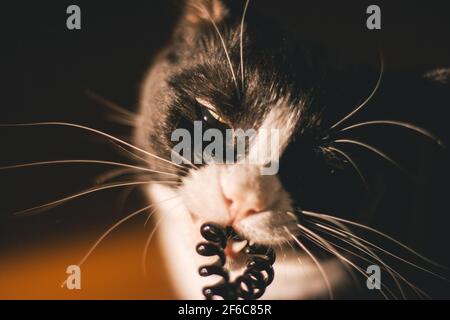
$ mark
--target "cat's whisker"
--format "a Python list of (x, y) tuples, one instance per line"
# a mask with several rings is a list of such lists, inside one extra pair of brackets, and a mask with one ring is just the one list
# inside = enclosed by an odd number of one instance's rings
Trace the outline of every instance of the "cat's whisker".
[[(113, 231), (121, 225), (127, 221), (148, 209), (152, 207), (154, 205), (151, 205), (144, 207), (128, 215), (117, 222), (101, 235), (98, 240), (94, 243), (78, 264), (80, 268), (86, 261), (90, 256), (92, 253), (105, 238)], [(61, 285), (63, 288), (67, 280), (64, 280), (62, 284)]]
[(365, 143), (356, 140), (346, 139), (337, 139), (339, 140), (334, 140), (335, 143), (344, 143), (357, 145), (365, 148), (373, 152), (386, 160), (395, 166), (406, 175), (409, 175), (402, 166), (400, 166), (397, 162), (381, 151), (374, 147)]
[(124, 118), (122, 116), (114, 115), (107, 115), (106, 118), (107, 119), (114, 123), (124, 126), (127, 126), (132, 128), (136, 128), (137, 126), (136, 122), (137, 121)]
[(160, 157), (138, 147), (134, 145), (116, 137), (109, 134), (93, 128), (78, 124), (73, 123), (61, 122), (38, 122), (36, 123), (0, 124), (0, 127), (22, 127), (45, 126), (59, 126), (76, 128), (91, 132), (107, 138), (140, 152), (154, 158), (177, 167), (182, 168), (182, 166)]
[(110, 120), (112, 122), (135, 129), (139, 127), (149, 129), (151, 129), (151, 124), (142, 119), (138, 114), (135, 119), (129, 119), (122, 117), (119, 115), (110, 114), (105, 117)]
[(138, 186), (137, 185), (135, 186), (129, 186), (124, 188), (124, 189), (116, 199), (116, 204), (117, 212), (122, 212), (122, 211), (125, 206), (127, 202), (128, 198), (131, 194)]
[[(191, 161), (180, 154), (176, 152), (172, 152), (172, 157), (175, 156), (180, 158), (182, 162), (183, 164), (183, 162), (188, 165), (194, 170), (197, 170), (198, 168), (198, 166)], [(185, 169), (184, 167), (181, 168)]]
[(209, 13), (208, 10), (204, 10), (206, 15), (207, 15), (212, 25), (219, 37), (229, 66), (231, 73), (233, 81), (235, 85), (238, 97), (240, 97), (240, 93), (238, 85), (237, 80), (233, 66), (228, 50), (227, 46), (223, 37), (217, 25), (214, 20)]
[[(393, 269), (389, 267), (386, 263), (369, 249), (365, 246), (361, 245), (356, 245), (357, 242), (349, 241), (336, 236), (337, 235), (332, 235), (329, 233), (323, 230), (316, 228), (315, 227), (316, 230), (324, 233), (334, 237), (339, 240), (344, 242), (373, 258), (385, 268), (396, 284), (401, 294), (403, 299), (406, 299), (403, 289), (397, 279), (397, 278), (392, 271)], [(352, 253), (355, 255), (363, 259), (364, 260), (368, 261), (368, 260), (363, 257), (356, 254), (356, 253)], [(336, 248), (338, 245), (334, 243), (335, 244), (333, 244)], [(364, 249), (366, 248), (367, 250)]]
[(344, 223), (355, 226), (374, 233), (387, 239), (423, 260), (435, 266), (444, 269), (448, 268), (424, 256), (392, 237), (378, 230), (360, 223), (345, 219), (333, 216), (323, 213), (319, 213), (310, 211), (302, 210), (302, 213), (306, 215), (318, 218), (328, 218)]
[(122, 107), (108, 99), (90, 90), (86, 90), (85, 92), (87, 96), (88, 96), (95, 101), (104, 106), (126, 117), (127, 120), (134, 121), (138, 116), (138, 115)]
[(287, 257), (286, 253), (283, 249), (282, 243), (278, 243), (277, 246), (279, 250), (279, 251), (283, 257), (283, 262), (285, 261)]
[(136, 216), (141, 213), (149, 209), (154, 206), (153, 204), (144, 207), (128, 215), (117, 222), (113, 225), (101, 235), (98, 239), (91, 247), (85, 255), (78, 264), (78, 266), (82, 266), (92, 253), (103, 240), (113, 231), (125, 222)]
[(367, 182), (364, 176), (357, 165), (356, 164), (349, 155), (340, 149), (338, 148), (329, 146), (329, 147), (326, 148), (328, 149), (338, 153), (346, 159), (351, 165), (357, 173), (361, 179), (367, 191), (369, 190), (369, 187)]
[(144, 163), (149, 164), (150, 162), (146, 159), (145, 158), (134, 153), (117, 143), (115, 142), (111, 142), (115, 145), (114, 146), (122, 150), (125, 155), (129, 156), (130, 159), (138, 160), (143, 162)]
[[(350, 235), (354, 235), (354, 233), (346, 226), (340, 222), (329, 218), (322, 218), (323, 220), (328, 222), (334, 225), (334, 229), (337, 231), (345, 231)], [(382, 264), (386, 266), (387, 266), (381, 258), (380, 258), (369, 248), (355, 239), (351, 238), (350, 240), (353, 242), (352, 246), (360, 246), (356, 249), (361, 250), (360, 248), (362, 248), (368, 252), (368, 253), (374, 257)], [(405, 296), (403, 290), (401, 286), (393, 275), (391, 271), (390, 272), (388, 268), (388, 272), (394, 280), (403, 298), (405, 298)]]
[(301, 254), (301, 253), (297, 251), (293, 245), (292, 245), (290, 241), (286, 241), (285, 243), (290, 247), (295, 257), (295, 258), (298, 262), (303, 273), (304, 274), (305, 274), (304, 265), (302, 260), (300, 256)]
[(42, 209), (47, 208), (49, 209), (66, 202), (80, 197), (100, 191), (110, 189), (122, 187), (126, 186), (141, 185), (145, 185), (154, 183), (165, 184), (173, 184), (177, 185), (179, 183), (172, 181), (134, 181), (132, 182), (120, 183), (104, 185), (99, 187), (92, 188), (57, 200), (41, 205), (30, 208), (13, 213), (17, 215), (23, 214)]
[(245, 86), (245, 81), (244, 66), (243, 39), (243, 35), (244, 25), (246, 14), (250, 0), (247, 0), (245, 4), (240, 27), (240, 62), (241, 76), (242, 88), (242, 92), (244, 92)]
[(78, 264), (78, 266), (82, 266), (86, 261), (92, 253), (98, 246), (110, 233), (116, 229), (121, 225), (132, 218), (147, 210), (148, 210), (153, 207), (162, 202), (170, 200), (175, 198), (177, 197), (172, 197), (168, 199), (165, 199), (155, 204), (152, 204), (144, 207), (128, 215), (121, 219), (104, 232), (91, 247)]
[[(296, 251), (294, 246), (292, 245), (290, 241), (287, 241), (284, 243), (288, 244), (295, 254), (296, 253), (298, 252)], [(296, 254), (296, 257), (302, 267), (303, 267), (303, 262), (298, 254), (297, 256)]]
[(376, 249), (382, 252), (403, 262), (411, 266), (440, 278), (444, 280), (448, 280), (447, 279), (429, 270), (411, 262), (392, 253), (364, 239), (353, 234), (347, 234), (345, 231), (341, 230), (341, 232), (332, 229), (322, 224), (318, 223), (316, 223), (316, 225), (324, 229), (340, 235), (343, 236), (344, 234), (348, 236), (352, 237), (367, 244)]
[[(123, 151), (126, 155), (130, 156), (130, 159), (136, 159), (145, 163), (151, 166), (152, 166), (156, 165), (150, 161), (150, 160), (138, 155), (130, 150), (113, 141), (112, 142), (115, 146)], [(190, 161), (184, 157), (176, 153), (175, 154), (175, 155), (181, 158), (182, 162), (190, 166), (191, 166), (194, 170), (198, 168)], [(163, 169), (171, 170), (174, 168), (170, 168), (167, 163), (157, 163), (157, 168), (161, 167)], [(190, 170), (182, 166), (176, 169), (180, 171), (186, 173)], [(171, 163), (172, 166), (175, 163)]]
[[(358, 283), (354, 273), (354, 270), (349, 267), (346, 263), (343, 263), (343, 265), (345, 265), (354, 282), (357, 283)], [(331, 223), (335, 223), (337, 226), (342, 228), (343, 229), (347, 230), (348, 228), (344, 225), (339, 222), (332, 221), (334, 222)], [(299, 208), (297, 208), (297, 212), (301, 212), (300, 213), (303, 211)]]
[(156, 208), (152, 210), (147, 217), (144, 223), (144, 227), (146, 227), (151, 218), (153, 214), (157, 209), (158, 208)]
[(129, 173), (133, 173), (136, 172), (132, 169), (130, 168), (117, 168), (119, 169), (114, 169), (97, 176), (95, 179), (95, 183), (97, 184), (101, 184), (109, 181), (117, 177), (129, 174)]
[[(150, 165), (153, 165), (149, 160), (136, 154), (133, 152), (118, 144), (119, 143), (112, 142), (115, 146), (123, 151), (126, 155), (130, 156), (130, 159), (136, 159)], [(165, 163), (158, 163), (158, 167), (161, 166), (166, 166), (161, 168), (169, 170), (174, 169), (172, 168), (167, 167)], [(188, 169), (184, 168), (179, 168), (176, 170), (180, 170), (182, 172), (187, 173), (188, 171)]]
[[(148, 250), (152, 239), (158, 228), (166, 216), (164, 215), (159, 218), (160, 219), (156, 222), (155, 226), (149, 235), (149, 236), (146, 241), (143, 252), (142, 257), (142, 264), (141, 266), (145, 277), (146, 275), (147, 277), (147, 260)], [(184, 203), (179, 203), (169, 209), (172, 210), (179, 206), (183, 204)], [(154, 210), (153, 212), (150, 214), (153, 214)]]
[[(358, 242), (354, 242), (353, 239), (349, 238), (344, 235), (339, 236), (339, 232), (335, 229), (335, 234), (329, 229), (325, 229), (332, 232), (323, 231), (325, 230), (316, 227), (315, 229), (326, 234), (335, 238), (353, 247), (371, 257), (381, 264), (384, 269), (388, 272), (398, 287), (403, 299), (406, 299), (406, 296), (398, 280), (399, 279), (406, 283), (412, 289), (419, 295), (423, 295), (429, 299), (429, 295), (422, 290), (406, 279), (398, 272), (393, 268), (386, 263), (378, 256), (371, 250), (366, 246), (363, 245)], [(340, 247), (343, 250), (348, 251), (354, 255), (362, 259), (371, 263), (373, 262), (347, 249)], [(359, 243), (359, 245), (356, 244)]]
[(66, 160), (58, 160), (35, 162), (15, 165), (0, 167), (0, 170), (6, 170), (22, 168), (38, 166), (52, 165), (61, 164), (100, 164), (109, 165), (131, 169), (146, 172), (156, 173), (171, 176), (178, 178), (179, 176), (173, 173), (165, 172), (146, 168), (132, 165), (129, 164), (110, 161), (90, 159), (70, 159)]
[(343, 132), (348, 131), (352, 129), (362, 127), (374, 125), (390, 125), (408, 129), (416, 132), (432, 140), (439, 145), (445, 148), (445, 146), (442, 141), (428, 131), (422, 128), (412, 124), (404, 122), (392, 120), (375, 120), (371, 121), (363, 122), (351, 125), (340, 130), (337, 132)]
[[(156, 206), (148, 215), (144, 223), (144, 227), (146, 227), (151, 218), (155, 212), (158, 208)], [(161, 201), (157, 203), (158, 205), (164, 202), (176, 199), (177, 198), (181, 196), (176, 195), (178, 196), (171, 197), (167, 199)]]
[[(133, 172), (134, 173), (123, 174), (122, 177), (128, 179), (124, 181), (150, 181), (157, 182), (160, 180), (157, 180), (155, 176), (150, 174), (145, 174)], [(105, 183), (109, 181), (113, 182), (115, 178), (119, 177), (118, 176), (116, 177), (112, 177), (109, 179), (102, 182), (97, 182), (96, 186), (100, 184)], [(174, 182), (178, 182), (174, 180), (169, 180), (172, 181)], [(108, 172), (104, 173), (107, 174)], [(178, 183), (180, 183), (179, 180)]]
[[(329, 252), (336, 256), (338, 259), (345, 262), (356, 270), (366, 278), (368, 278), (368, 275), (361, 268), (351, 261), (338, 252), (332, 245), (320, 236), (315, 233), (309, 229), (299, 224), (296, 225), (300, 228), (300, 229), (308, 234), (312, 237), (314, 238), (325, 246)], [(392, 292), (386, 285), (382, 284), (381, 284), (384, 288), (390, 294), (396, 299), (397, 299), (396, 295), (392, 293)], [(380, 293), (387, 299), (389, 299), (387, 295), (384, 293), (383, 289), (380, 289)]]
[(326, 285), (330, 299), (333, 300), (334, 296), (332, 288), (327, 275), (322, 266), (315, 256), (311, 253), (301, 241), (291, 233), (287, 227), (284, 227), (285, 230), (289, 235), (305, 252), (311, 259), (314, 263), (318, 269), (322, 276)]
[(162, 222), (165, 217), (166, 216), (162, 216), (156, 223), (155, 226), (149, 235), (146, 241), (143, 252), (142, 257), (142, 262), (141, 267), (145, 277), (147, 276), (147, 259), (148, 251), (151, 241), (153, 238), (154, 234), (155, 234), (157, 229)]
[(330, 127), (330, 129), (334, 129), (335, 128), (344, 122), (351, 117), (360, 110), (365, 107), (368, 103), (373, 97), (379, 89), (384, 72), (384, 60), (381, 51), (379, 52), (380, 60), (380, 72), (376, 84), (374, 88), (370, 94), (361, 104), (348, 114), (340, 120)]
[[(355, 274), (354, 269), (345, 262), (338, 258), (339, 262), (340, 261), (347, 271), (352, 278), (352, 281), (357, 285), (359, 284), (358, 279), (357, 279)], [(318, 241), (314, 238), (307, 234), (302, 235), (322, 249), (331, 254), (334, 256), (335, 256), (332, 252), (325, 247), (322, 243)], [(327, 240), (327, 242), (328, 242), (332, 245), (339, 248), (336, 244), (331, 241)]]
[[(344, 261), (341, 259), (342, 255), (336, 255), (337, 251), (336, 248), (343, 248), (330, 241), (323, 239), (324, 241), (328, 242), (330, 246), (337, 247), (333, 249), (335, 250), (330, 250), (330, 247), (326, 247), (323, 243), (319, 241), (315, 238), (310, 235), (306, 234), (304, 234), (305, 237), (322, 249), (336, 257), (345, 265), (347, 266), (347, 269), (351, 275), (353, 275), (352, 279), (353, 278), (355, 277), (353, 273), (354, 270), (359, 271), (357, 272), (361, 274), (367, 278), (362, 268), (356, 264), (357, 263), (351, 262), (355, 265), (349, 265), (347, 261)], [(384, 289), (395, 299), (398, 300), (398, 299), (391, 289), (385, 285), (383, 285)], [(384, 299), (389, 300), (389, 298), (381, 289), (380, 292), (382, 295)], [(356, 253), (355, 256), (359, 256)], [(351, 251), (349, 250), (343, 250), (346, 251)], [(363, 256), (361, 258), (364, 260)]]
[[(358, 285), (358, 281), (355, 276), (354, 271), (345, 261), (342, 261), (338, 256), (338, 259), (347, 271), (351, 277), (353, 282)], [(302, 233), (302, 236), (304, 236), (308, 238), (310, 240), (316, 243), (316, 244), (324, 249), (323, 245), (319, 242), (313, 238), (307, 235), (309, 234)], [(329, 241), (324, 239), (324, 241)], [(327, 250), (325, 250), (329, 252), (331, 251)], [(332, 243), (330, 242), (330, 244), (334, 244)]]

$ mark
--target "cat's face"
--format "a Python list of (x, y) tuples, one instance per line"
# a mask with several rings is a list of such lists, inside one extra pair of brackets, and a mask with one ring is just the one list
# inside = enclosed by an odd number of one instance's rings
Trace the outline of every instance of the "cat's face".
[[(219, 1), (200, 1), (189, 1), (172, 44), (158, 57), (144, 85), (141, 100), (141, 122), (136, 133), (136, 142), (150, 152), (167, 159), (171, 159), (171, 151), (176, 143), (170, 138), (175, 129), (185, 129), (193, 133), (193, 121), (202, 121), (203, 128), (256, 130), (256, 141), (262, 131), (277, 132), (278, 142), (270, 160), (277, 166), (276, 174), (262, 175), (261, 170), (267, 163), (204, 164), (195, 168), (186, 164), (184, 171), (173, 167), (169, 170), (178, 174), (180, 183), (175, 189), (181, 197), (183, 204), (195, 220), (214, 222), (233, 226), (238, 233), (250, 240), (265, 244), (273, 244), (289, 241), (292, 234), (298, 234), (298, 210), (311, 196), (326, 191), (315, 189), (317, 174), (328, 174), (327, 155), (319, 143), (326, 133), (323, 128), (320, 108), (314, 109), (313, 105), (320, 105), (322, 101), (310, 98), (320, 79), (320, 72), (304, 50), (290, 41), (285, 34), (277, 32), (273, 26), (266, 28), (253, 28), (249, 22), (244, 23), (241, 31), (242, 12), (234, 17), (232, 8)], [(167, 168), (151, 158), (155, 169)], [(254, 145), (250, 144), (246, 156), (253, 152)], [(267, 148), (274, 148), (268, 144), (261, 143)]]

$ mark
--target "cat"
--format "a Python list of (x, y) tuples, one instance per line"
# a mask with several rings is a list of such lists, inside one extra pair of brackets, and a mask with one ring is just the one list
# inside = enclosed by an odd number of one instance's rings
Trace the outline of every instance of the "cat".
[[(347, 8), (366, 9), (363, 5), (329, 6), (325, 16), (316, 16), (321, 4), (270, 4), (286, 11), (279, 20), (272, 19), (272, 11), (263, 16), (257, 10), (265, 1), (233, 0), (186, 0), (170, 41), (155, 58), (142, 83), (138, 115), (93, 94), (94, 100), (113, 109), (112, 119), (135, 128), (133, 142), (125, 141), (103, 131), (77, 123), (51, 122), (4, 124), (0, 127), (61, 126), (83, 131), (112, 142), (120, 151), (138, 161), (137, 165), (94, 159), (44, 161), (0, 167), (0, 171), (20, 168), (75, 163), (114, 166), (114, 170), (99, 176), (94, 187), (58, 200), (20, 211), (15, 214), (39, 212), (102, 190), (148, 185), (144, 191), (150, 201), (142, 208), (120, 219), (102, 234), (77, 265), (82, 265), (98, 245), (117, 228), (141, 213), (157, 214), (147, 241), (146, 250), (156, 231), (179, 298), (203, 298), (202, 289), (217, 282), (213, 277), (200, 277), (198, 268), (211, 260), (196, 253), (195, 247), (201, 240), (200, 227), (205, 221), (232, 227), (245, 241), (234, 241), (226, 248), (227, 267), (234, 277), (240, 273), (247, 259), (241, 250), (246, 241), (263, 244), (276, 250), (275, 277), (262, 299), (358, 298), (422, 298), (428, 295), (420, 289), (430, 281), (429, 274), (440, 283), (446, 283), (435, 271), (434, 263), (379, 230), (392, 234), (422, 251), (448, 261), (448, 253), (443, 245), (448, 244), (448, 165), (437, 154), (443, 144), (435, 135), (413, 124), (391, 119), (411, 119), (447, 138), (448, 119), (441, 114), (448, 105), (450, 69), (434, 60), (445, 47), (433, 23), (421, 24), (420, 28), (389, 27), (365, 34), (389, 34), (386, 66), (374, 47), (360, 61), (357, 54), (338, 48), (342, 28), (325, 34), (340, 37), (329, 46), (320, 36), (326, 28), (338, 27), (334, 19)], [(97, 63), (105, 52), (116, 52), (116, 36), (107, 49), (90, 26), (81, 37), (54, 38), (53, 27), (34, 28), (42, 22), (55, 19), (31, 19), (29, 31), (16, 49), (18, 60), (12, 64), (10, 82), (19, 83), (10, 104), (15, 105), (26, 87), (25, 101), (4, 110), (22, 115), (31, 101), (38, 113), (61, 108), (59, 99), (78, 107), (79, 86), (86, 86), (85, 71), (97, 70), (101, 84), (112, 79)], [(264, 175), (267, 162), (196, 163), (197, 153), (177, 155), (174, 132), (193, 132), (199, 122), (205, 130), (254, 129), (271, 156), (269, 163), (277, 167), (276, 174)], [(117, 57), (122, 68), (114, 69), (121, 95), (129, 89), (125, 72), (142, 71), (140, 54), (147, 63), (146, 43), (156, 44), (159, 38), (153, 24), (150, 30), (140, 25), (125, 24), (142, 50), (125, 49), (137, 62), (138, 68), (117, 49)], [(40, 190), (41, 180), (25, 171), (25, 184), (14, 176), (14, 184), (5, 181), (15, 195), (2, 197), (13, 202), (23, 198), (25, 190)], [(9, 224), (3, 224), (8, 245), (20, 239), (41, 244), (41, 237), (32, 235), (20, 219), (22, 233), (11, 233)], [(367, 282), (372, 265), (381, 267), (382, 281), (379, 290), (368, 290), (375, 284)], [(67, 73), (79, 57), (75, 47), (81, 48), (87, 59), (80, 73)], [(21, 152), (4, 152), (19, 155), (25, 149), (21, 137), (6, 134), (5, 140)], [(285, 27), (284, 19), (298, 16), (292, 8), (301, 9), (302, 28)], [(273, 128), (279, 137), (278, 144), (264, 143), (262, 132)], [(414, 34), (413, 45), (393, 44), (396, 35)], [(449, 288), (431, 284), (433, 297), (449, 296)], [(61, 231), (60, 220), (49, 217), (45, 230)], [(161, 8), (153, 2), (137, 10), (147, 19), (148, 8), (156, 12)], [(35, 51), (35, 39), (47, 44), (44, 50)], [(62, 177), (65, 181), (85, 178), (72, 174)], [(85, 43), (99, 44), (91, 51), (82, 49)], [(433, 41), (415, 41), (431, 32)], [(420, 52), (408, 51), (419, 44), (427, 48)], [(57, 137), (58, 145), (73, 146), (61, 137)], [(39, 142), (31, 152), (48, 150)], [(103, 184), (118, 177), (129, 178), (112, 184)], [(439, 68), (434, 70), (421, 70), (420, 64)], [(69, 57), (60, 54), (62, 46), (71, 52)], [(331, 24), (322, 22), (326, 15), (333, 17)], [(254, 144), (249, 144), (248, 155), (254, 154)], [(439, 21), (434, 14), (423, 21)], [(153, 257), (145, 255), (145, 262), (154, 263)], [(408, 63), (399, 63), (406, 51)], [(75, 229), (70, 220), (63, 229)], [(351, 9), (347, 17), (358, 20)], [(36, 234), (35, 220), (28, 220)], [(415, 165), (412, 180), (407, 173)], [(383, 5), (383, 14), (393, 10)], [(26, 131), (22, 138), (32, 142)], [(36, 85), (35, 79), (42, 79), (41, 85)], [(342, 9), (337, 15), (332, 8)], [(354, 40), (357, 48), (364, 45)], [(419, 277), (410, 270), (418, 269)], [(89, 224), (95, 224), (89, 214)]]
[[(356, 238), (350, 239), (350, 231), (343, 226), (344, 221), (315, 212), (341, 212), (354, 210), (350, 199), (364, 199), (364, 190), (356, 179), (367, 182), (358, 167), (341, 146), (347, 144), (357, 145), (380, 155), (379, 151), (355, 140), (333, 138), (353, 114), (365, 107), (377, 92), (383, 73), (382, 60), (378, 71), (344, 62), (340, 54), (303, 41), (300, 36), (250, 13), (251, 7), (257, 5), (256, 1), (188, 0), (170, 42), (156, 57), (141, 86), (139, 114), (134, 135), (134, 144), (149, 153), (146, 159), (153, 171), (164, 171), (155, 175), (156, 181), (145, 192), (156, 207), (156, 224), (169, 271), (179, 298), (202, 299), (202, 287), (213, 284), (215, 278), (198, 276), (198, 268), (210, 260), (195, 253), (196, 244), (202, 240), (199, 230), (202, 223), (210, 222), (233, 227), (240, 236), (248, 241), (273, 247), (279, 256), (274, 266), (275, 278), (262, 298), (269, 299), (300, 299), (344, 297), (353, 279), (347, 268), (353, 268), (364, 280), (366, 269), (358, 266), (344, 253), (326, 242), (327, 235), (346, 238), (376, 261), (378, 256)], [(261, 175), (263, 164), (219, 164), (213, 163), (197, 165), (188, 161), (179, 166), (169, 162), (175, 143), (171, 134), (177, 129), (193, 130), (193, 121), (201, 121), (205, 128), (254, 130), (275, 129), (279, 132), (278, 155), (279, 172), (275, 175)], [(235, 276), (245, 266), (238, 249), (227, 252), (230, 262), (227, 266)], [(434, 139), (432, 135), (420, 128), (394, 121), (383, 123), (416, 131)], [(367, 98), (360, 100), (369, 86), (361, 80), (367, 78), (373, 79)], [(382, 287), (382, 295), (391, 297), (389, 289)], [(445, 71), (434, 73), (444, 77)], [(341, 200), (344, 190), (347, 201)]]

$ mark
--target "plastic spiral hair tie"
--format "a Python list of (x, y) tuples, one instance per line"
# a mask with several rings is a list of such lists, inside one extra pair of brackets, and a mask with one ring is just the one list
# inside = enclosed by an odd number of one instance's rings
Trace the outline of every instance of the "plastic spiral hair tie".
[(240, 238), (232, 228), (225, 228), (213, 223), (206, 223), (201, 226), (200, 232), (202, 236), (206, 241), (198, 244), (196, 248), (197, 253), (201, 255), (211, 257), (216, 255), (218, 259), (213, 263), (208, 265), (204, 265), (199, 268), (199, 274), (204, 277), (215, 275), (219, 275), (222, 279), (214, 285), (203, 288), (203, 294), (207, 300), (220, 297), (226, 300), (235, 300), (239, 299), (250, 300), (257, 299), (261, 297), (274, 278), (274, 271), (272, 265), (274, 264), (276, 257), (274, 250), (263, 245), (247, 244), (244, 249), (246, 254), (249, 256), (246, 267), (242, 275), (238, 276), (234, 281), (230, 281), (229, 271), (225, 268), (226, 258), (224, 251), (226, 247), (229, 239), (240, 240)]

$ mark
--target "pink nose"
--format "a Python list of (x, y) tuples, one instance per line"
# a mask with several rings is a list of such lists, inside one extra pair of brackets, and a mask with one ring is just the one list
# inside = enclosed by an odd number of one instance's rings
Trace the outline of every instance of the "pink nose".
[(251, 215), (255, 214), (264, 210), (265, 208), (264, 202), (258, 199), (252, 199), (244, 197), (225, 197), (225, 202), (229, 209), (232, 221), (237, 221), (245, 218)]

